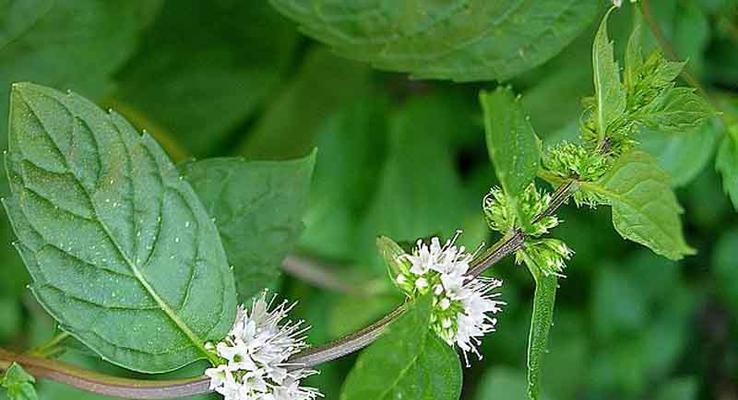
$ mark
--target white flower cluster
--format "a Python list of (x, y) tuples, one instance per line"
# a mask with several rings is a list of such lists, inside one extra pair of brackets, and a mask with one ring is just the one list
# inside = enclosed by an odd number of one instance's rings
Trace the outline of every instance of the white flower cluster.
[(475, 278), (468, 275), (469, 263), (475, 255), (464, 252), (466, 248), (454, 246), (459, 233), (441, 247), (440, 240), (436, 237), (432, 238), (429, 246), (419, 239), (412, 254), (405, 254), (400, 257), (409, 262), (409, 267), (400, 272), (396, 277), (396, 282), (400, 288), (412, 297), (432, 291), (434, 296), (431, 320), (433, 330), (451, 346), (456, 345), (462, 350), (468, 367), (469, 365), (467, 353), (474, 352), (480, 360), (482, 357), (477, 348), (481, 342), (481, 338), (487, 333), (495, 331), (497, 320), (494, 315), (501, 311), (501, 306), (506, 304), (496, 298), (501, 294), (493, 291), (502, 286), (502, 280), (480, 277)]
[(234, 326), (226, 337), (216, 345), (209, 343), (205, 346), (222, 358), (223, 363), (205, 371), (205, 375), (210, 376), (210, 389), (224, 396), (225, 400), (312, 400), (322, 396), (316, 389), (301, 387), (300, 380), (318, 372), (287, 363), (288, 357), (307, 347), (304, 334), (308, 328), (302, 326), (302, 321), (294, 322), (290, 321), (280, 324), (294, 306), (284, 301), (269, 312), (276, 295), (267, 302), (267, 295), (265, 291), (260, 297), (254, 300), (250, 312), (240, 305)]

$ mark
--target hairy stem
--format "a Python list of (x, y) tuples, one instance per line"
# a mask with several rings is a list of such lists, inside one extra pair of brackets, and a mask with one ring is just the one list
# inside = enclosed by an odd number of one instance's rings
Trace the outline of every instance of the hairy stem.
[[(176, 398), (209, 393), (209, 378), (201, 377), (179, 380), (168, 380), (154, 381), (119, 378), (82, 369), (66, 363), (37, 357), (21, 355), (0, 349), (0, 370), (7, 369), (13, 362), (17, 362), (35, 377), (53, 380), (87, 391), (100, 394), (125, 398), (146, 399), (163, 399)], [(311, 348), (299, 353), (289, 360), (296, 367), (311, 367), (337, 359), (360, 350), (374, 342), (388, 326), (405, 312), (404, 303), (378, 321), (361, 330), (325, 345)], [(493, 245), (473, 261), (469, 274), (476, 277), (508, 255), (513, 253), (522, 247), (525, 237), (522, 231), (516, 229)], [(576, 181), (568, 180), (557, 188), (553, 195), (549, 206), (537, 219), (554, 214), (577, 189)]]

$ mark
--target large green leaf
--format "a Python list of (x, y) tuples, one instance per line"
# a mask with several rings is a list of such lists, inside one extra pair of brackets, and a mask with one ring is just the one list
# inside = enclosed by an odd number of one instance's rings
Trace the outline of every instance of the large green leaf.
[(595, 94), (596, 132), (600, 141), (608, 135), (608, 127), (624, 113), (626, 105), (626, 94), (620, 80), (619, 64), (615, 61), (613, 44), (608, 37), (607, 28), (608, 18), (612, 9), (603, 18), (594, 40), (592, 57)]
[(48, 88), (25, 83), (15, 85), (12, 91), (9, 150), (6, 160), (12, 195), (5, 205), (19, 240), (17, 246), (34, 281), (31, 288), (36, 297), (65, 330), (113, 363), (142, 372), (160, 372), (174, 369), (208, 356), (203, 342), (223, 338), (235, 318), (236, 300), (233, 278), (216, 228), (189, 184), (180, 178), (174, 166), (150, 136), (140, 136), (119, 114), (104, 112), (77, 94), (64, 94)]
[(506, 79), (540, 64), (555, 55), (592, 21), (597, 10), (597, 2), (542, 0), (533, 2), (522, 0), (489, 1), (481, 0), (440, 2), (428, 0), (402, 2), (375, 0), (347, 3), (342, 0), (271, 0), (271, 5), (300, 24), (303, 32), (333, 47), (338, 53), (347, 57), (372, 63), (376, 68), (410, 73), (419, 78), (448, 79), (462, 81)]
[(263, 1), (221, 0), (214, 2), (195, 0), (170, 0), (165, 2), (159, 17), (150, 27), (139, 50), (119, 75), (119, 86), (112, 106), (121, 108), (121, 112), (150, 131), (155, 137), (164, 131), (173, 138), (189, 153), (199, 155), (209, 154), (222, 145), (228, 133), (255, 111), (277, 85), (281, 74), (290, 60), (298, 36), (293, 26)]
[(362, 400), (369, 399), (378, 400), (401, 399), (436, 400), (457, 400), (461, 393), (462, 373), (458, 356), (452, 348), (442, 341), (429, 329), (430, 323), (432, 295), (426, 295), (416, 301), (404, 315), (391, 325), (387, 329), (377, 341), (360, 355), (354, 367), (346, 379), (341, 396), (341, 400)]
[(302, 215), (306, 208), (315, 154), (304, 158), (288, 161), (246, 161), (240, 158), (212, 158), (188, 164), (185, 168), (185, 174), (218, 228), (229, 262), (233, 266), (237, 290), (241, 302), (246, 302), (262, 289), (275, 286), (280, 275), (280, 264), (296, 242), (303, 228)]
[(673, 186), (678, 187), (684, 186), (695, 178), (704, 168), (713, 157), (719, 137), (720, 131), (717, 123), (709, 122), (696, 128), (678, 133), (669, 133), (657, 131), (646, 131), (640, 138), (642, 148), (657, 158), (661, 167), (670, 175)]
[(520, 98), (515, 96), (510, 88), (500, 88), (492, 92), (480, 92), (480, 100), (484, 113), (487, 148), (498, 178), (505, 192), (510, 196), (517, 197), (525, 190), (535, 177), (540, 164), (540, 142), (522, 108)]
[(656, 253), (671, 259), (679, 259), (686, 255), (694, 254), (694, 250), (687, 245), (682, 234), (682, 226), (679, 215), (682, 209), (670, 187), (670, 176), (660, 168), (653, 157), (643, 151), (633, 151), (622, 156), (604, 177), (595, 183), (581, 182), (582, 189), (596, 193), (604, 198), (612, 207), (612, 216), (613, 224), (622, 237), (647, 246)]

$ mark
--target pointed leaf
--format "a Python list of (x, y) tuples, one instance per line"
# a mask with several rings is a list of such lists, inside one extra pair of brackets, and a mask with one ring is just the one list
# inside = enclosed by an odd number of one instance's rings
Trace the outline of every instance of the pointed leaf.
[(700, 96), (696, 94), (692, 88), (684, 87), (676, 87), (668, 90), (648, 105), (639, 111), (632, 117), (647, 127), (651, 129), (669, 132), (681, 132), (696, 128), (700, 125), (709, 117), (713, 114), (710, 105)]
[(553, 320), (553, 314), (557, 287), (558, 283), (556, 275), (545, 275), (540, 272), (541, 268), (533, 264), (531, 257), (525, 257), (525, 262), (535, 281), (535, 288), (527, 352), (528, 382), (528, 397), (532, 400), (539, 400), (541, 391), (541, 376), (543, 363), (547, 350), (549, 333)]
[(169, 159), (150, 136), (141, 136), (118, 113), (106, 113), (76, 94), (64, 94), (45, 87), (25, 83), (14, 85), (11, 98), (10, 143), (6, 162), (12, 193), (5, 206), (19, 240), (17, 246), (33, 279), (31, 289), (39, 301), (64, 329), (112, 363), (143, 372), (161, 372), (174, 369), (208, 356), (204, 341), (221, 339), (231, 327), (236, 311), (234, 282), (217, 230), (189, 184), (180, 177)]
[(302, 216), (307, 206), (307, 200), (315, 157), (315, 153), (304, 158), (287, 161), (246, 161), (240, 158), (213, 158), (187, 164), (184, 173), (218, 228), (229, 262), (233, 267), (240, 302), (245, 303), (264, 288), (274, 288), (280, 275), (280, 264), (296, 242), (303, 229)]
[(624, 88), (621, 84), (618, 64), (614, 58), (613, 43), (609, 40), (607, 32), (607, 24), (612, 8), (603, 18), (593, 44), (593, 64), (595, 95), (596, 128), (597, 136), (602, 141), (607, 135), (609, 125), (624, 113), (626, 104), (626, 96)]
[(647, 246), (656, 253), (675, 260), (687, 255), (694, 254), (694, 250), (687, 245), (682, 234), (682, 226), (679, 215), (683, 211), (670, 187), (670, 177), (658, 165), (655, 159), (647, 153), (639, 151), (633, 151), (622, 156), (601, 180), (595, 183), (581, 182), (582, 188), (592, 191), (601, 196), (611, 205), (613, 224), (622, 237)]
[(426, 295), (413, 303), (405, 314), (387, 328), (380, 338), (360, 355), (354, 367), (346, 379), (341, 396), (341, 400), (361, 400), (368, 399), (379, 400), (402, 399), (435, 400), (456, 400), (460, 397), (462, 376), (459, 358), (455, 351), (429, 330), (432, 296)]
[(520, 97), (516, 97), (510, 88), (500, 88), (492, 92), (480, 92), (480, 100), (484, 113), (487, 148), (498, 178), (505, 192), (510, 196), (517, 197), (524, 191), (536, 176), (540, 162), (540, 151), (541, 145), (528, 118), (523, 111)]

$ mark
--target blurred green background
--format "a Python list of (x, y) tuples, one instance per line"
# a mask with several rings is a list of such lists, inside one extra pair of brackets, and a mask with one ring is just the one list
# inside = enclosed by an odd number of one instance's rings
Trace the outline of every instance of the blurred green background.
[[(341, 290), (324, 289), (285, 274), (281, 282), (281, 294), (301, 302), (296, 311), (311, 324), (310, 341), (318, 345), (366, 325), (403, 300), (389, 284), (373, 244), (380, 233), (401, 241), (464, 228), (464, 243), (491, 242), (479, 205), (488, 188), (496, 183), (485, 148), (477, 91), (495, 87), (495, 81), (471, 84), (411, 80), (405, 75), (372, 70), (369, 66), (333, 55), (329, 49), (298, 33), (294, 23), (279, 15), (266, 2), (239, 0), (118, 0), (0, 0), (0, 113), (5, 119), (10, 82), (30, 81), (76, 91), (124, 114), (137, 126), (152, 133), (175, 161), (226, 155), (242, 155), (250, 159), (285, 159), (305, 155), (317, 146), (318, 156), (305, 231), (294, 253), (326, 265), (349, 285)], [(611, 227), (608, 210), (566, 208), (559, 214), (565, 222), (553, 232), (577, 252), (560, 287), (550, 348), (544, 369), (544, 391), (547, 399), (654, 399), (659, 400), (738, 399), (738, 215), (723, 191), (713, 161), (723, 130), (716, 120), (699, 129), (677, 135), (651, 135), (643, 144), (672, 174), (685, 214), (686, 237), (699, 254), (676, 263), (657, 257), (646, 249), (622, 240)], [(707, 90), (729, 110), (738, 111), (738, 0), (661, 0), (652, 2), (653, 13), (673, 49)], [(525, 391), (525, 356), (532, 295), (529, 273), (507, 259), (491, 271), (505, 280), (503, 295), (508, 304), (495, 333), (484, 338), (484, 359), (465, 369), (463, 399), (523, 399)], [(593, 18), (591, 26), (552, 60), (509, 81), (521, 94), (538, 134), (547, 142), (575, 136), (581, 98), (593, 93), (590, 48), (598, 18)], [(8, 223), (2, 216), (0, 235), (0, 346), (24, 350), (53, 336), (55, 325), (24, 287), (29, 278), (11, 245)], [(334, 400), (355, 356), (322, 365), (321, 374), (309, 380)], [(41, 399), (80, 400), (103, 398), (44, 381), (38, 386)], [(621, 52), (631, 28), (631, 8), (625, 7), (611, 17), (611, 34)], [(61, 358), (94, 369), (129, 376), (80, 349), (71, 349)], [(203, 366), (192, 366), (167, 377), (198, 375)], [(1, 145), (5, 148), (6, 124), (0, 124)]]

